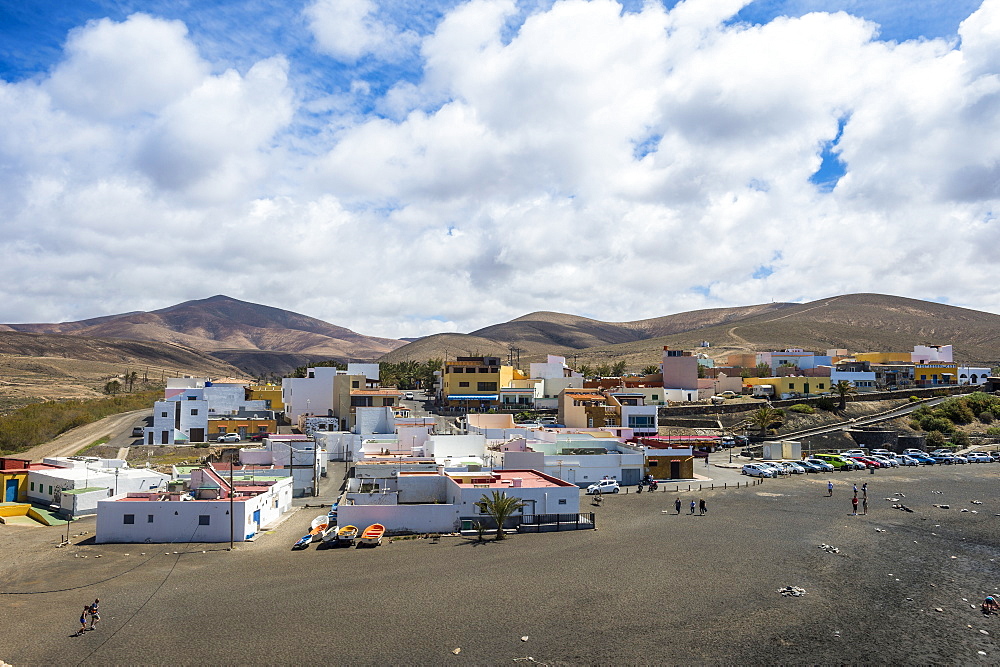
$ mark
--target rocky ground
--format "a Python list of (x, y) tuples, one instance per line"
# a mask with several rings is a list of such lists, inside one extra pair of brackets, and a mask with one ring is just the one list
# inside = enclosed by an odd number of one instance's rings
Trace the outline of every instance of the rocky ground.
[[(705, 497), (710, 511), (706, 516), (673, 515), (674, 486), (659, 492), (608, 497), (596, 509), (583, 497), (580, 508), (597, 513), (598, 531), (518, 535), (499, 544), (458, 537), (400, 541), (370, 549), (291, 552), (290, 547), (318, 510), (300, 510), (272, 532), (229, 553), (223, 545), (94, 545), (94, 519), (74, 523), (72, 546), (56, 550), (60, 529), (0, 526), (0, 619), (0, 658), (14, 665), (64, 663), (110, 664), (269, 663), (333, 662), (359, 664), (476, 663), (834, 664), (997, 663), (1000, 616), (982, 617), (978, 603), (1000, 584), (1000, 503), (996, 496), (1000, 463), (833, 475), (834, 497), (826, 497), (827, 476), (801, 475), (748, 488), (681, 493), (682, 502)], [(73, 638), (80, 606), (100, 596), (104, 618), (98, 630)], [(851, 486), (869, 482), (869, 516), (850, 516)], [(779, 594), (787, 585), (805, 590), (801, 598)]]

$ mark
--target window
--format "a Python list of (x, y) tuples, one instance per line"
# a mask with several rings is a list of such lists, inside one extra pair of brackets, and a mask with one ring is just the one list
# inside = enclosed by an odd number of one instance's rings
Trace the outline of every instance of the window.
[(477, 382), (477, 391), (498, 391), (498, 382)]
[(191, 401), (196, 400), (197, 400), (197, 397), (195, 396), (187, 396), (187, 400)]
[(219, 426), (218, 429), (218, 433), (221, 434), (225, 434), (227, 431), (227, 427)]
[(35, 484), (36, 483), (32, 482), (30, 484), (30, 490), (33, 491), (35, 490)]
[(788, 388), (791, 390), (795, 388), (795, 384), (793, 383), (789, 383)]
[(360, 381), (354, 380), (356, 381), (352, 381), (352, 388), (354, 388), (356, 389), (360, 387)]
[(559, 499), (558, 502), (559, 505), (563, 505), (567, 504), (567, 499), (563, 498), (561, 499)]
[(659, 399), (657, 394), (652, 394), (651, 396), (651, 400), (654, 401), (658, 401)]
[(153, 523), (154, 521), (154, 515), (150, 514), (148, 515), (147, 516), (147, 523)]
[(372, 407), (372, 396), (355, 396), (351, 398), (351, 407)]
[(459, 387), (463, 387), (465, 388), (469, 387), (470, 383), (468, 382), (459, 382)]
[(210, 525), (210, 515), (199, 515), (199, 525)]
[(824, 389), (824, 383), (820, 382), (822, 383), (818, 383), (818, 388), (820, 389)]
[(197, 416), (198, 414), (198, 409), (192, 409), (189, 413), (193, 416)]
[(123, 524), (130, 525), (135, 523), (135, 514), (124, 514), (123, 517)]
[(162, 418), (166, 418), (168, 415), (168, 413), (166, 412), (162, 412), (160, 413)]
[(488, 368), (482, 367), (478, 369), (479, 374), (480, 373), (489, 373), (490, 371), (490, 369)]
[(52, 495), (53, 491), (53, 489), (51, 485), (49, 485), (48, 488), (48, 494), (51, 495)]
[(259, 426), (258, 428), (258, 432), (264, 433), (268, 432), (268, 427), (266, 426)]

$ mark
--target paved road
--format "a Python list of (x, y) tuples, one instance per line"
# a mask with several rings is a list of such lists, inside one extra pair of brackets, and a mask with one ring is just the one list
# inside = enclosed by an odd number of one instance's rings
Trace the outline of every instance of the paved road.
[(907, 404), (878, 415), (851, 419), (836, 424), (813, 428), (791, 433), (782, 434), (773, 440), (790, 440), (846, 430), (891, 420), (910, 413), (921, 407), (936, 405), (953, 396), (945, 396), (924, 401)]
[(117, 447), (127, 447), (141, 439), (131, 438), (132, 426), (145, 426), (144, 419), (152, 415), (152, 408), (117, 414), (67, 431), (48, 443), (44, 443), (24, 452), (20, 456), (36, 461), (48, 457), (73, 455), (80, 450), (107, 435), (112, 436), (107, 445)]

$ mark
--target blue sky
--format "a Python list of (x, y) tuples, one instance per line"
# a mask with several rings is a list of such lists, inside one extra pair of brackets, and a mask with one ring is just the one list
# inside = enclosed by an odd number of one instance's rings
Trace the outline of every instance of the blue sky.
[[(8, 129), (0, 141), (0, 167), (10, 185), (0, 196), (0, 246), (10, 260), (0, 272), (1, 321), (50, 321), (153, 308), (220, 293), (299, 311), (369, 333), (395, 337), (471, 329), (535, 310), (561, 310), (608, 320), (636, 319), (699, 308), (874, 290), (995, 310), (1000, 291), (975, 278), (993, 265), (1000, 156), (994, 76), (999, 0), (690, 0), (686, 3), (596, 0), (394, 0), (12, 2), (0, 0), (0, 111)], [(232, 241), (235, 233), (266, 239), (284, 268), (259, 278), (259, 248)], [(873, 235), (891, 249), (874, 264), (841, 248), (864, 246)], [(944, 227), (950, 256), (962, 269), (948, 271), (934, 252)], [(148, 259), (135, 271), (124, 268), (138, 252)], [(618, 278), (581, 290), (596, 274)], [(827, 266), (832, 256), (847, 264), (838, 271)]]

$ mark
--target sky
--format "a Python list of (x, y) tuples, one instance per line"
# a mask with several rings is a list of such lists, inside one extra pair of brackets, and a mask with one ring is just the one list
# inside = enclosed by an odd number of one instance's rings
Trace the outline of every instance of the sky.
[(369, 335), (400, 337), (474, 329), (542, 309), (624, 322), (699, 309), (877, 291), (1000, 313), (1000, 231), (1000, 0), (645, 0), (385, 0), (80, 0), (70, 3), (0, 1), (0, 322), (54, 322), (158, 308), (219, 294), (299, 312)]

